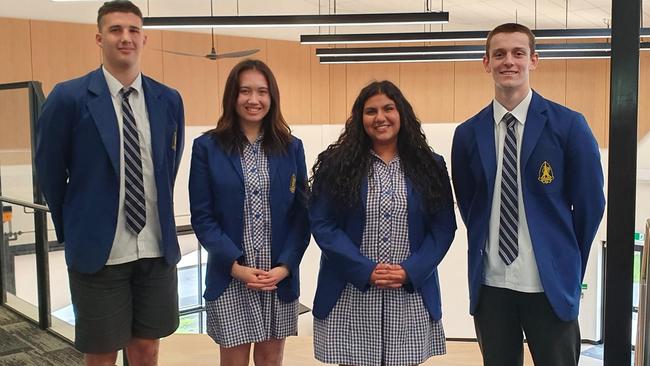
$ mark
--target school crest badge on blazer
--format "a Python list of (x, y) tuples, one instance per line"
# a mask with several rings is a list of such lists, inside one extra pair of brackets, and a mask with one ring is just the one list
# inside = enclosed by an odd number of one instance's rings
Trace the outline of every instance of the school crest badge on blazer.
[(554, 179), (553, 170), (550, 164), (546, 161), (544, 161), (540, 166), (538, 179), (541, 183), (546, 184), (550, 184)]
[(289, 189), (291, 193), (295, 193), (296, 187), (296, 175), (294, 174), (291, 176)]

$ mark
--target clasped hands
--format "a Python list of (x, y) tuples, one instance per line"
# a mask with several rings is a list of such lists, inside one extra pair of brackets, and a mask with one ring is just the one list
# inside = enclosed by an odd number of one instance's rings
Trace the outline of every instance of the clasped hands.
[(275, 267), (268, 271), (263, 270), (251, 267), (243, 266), (236, 262), (234, 262), (231, 268), (231, 276), (245, 284), (247, 288), (259, 291), (272, 291), (277, 289), (277, 284), (289, 275), (289, 271), (286, 265), (282, 265)]
[(400, 264), (395, 264), (379, 263), (372, 272), (370, 278), (370, 284), (382, 289), (394, 289), (402, 287), (407, 281), (407, 274)]

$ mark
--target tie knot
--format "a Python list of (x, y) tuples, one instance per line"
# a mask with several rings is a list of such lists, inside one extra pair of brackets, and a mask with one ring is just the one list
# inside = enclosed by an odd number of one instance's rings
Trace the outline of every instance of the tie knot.
[(505, 122), (508, 128), (512, 128), (515, 124), (517, 121), (516, 117), (509, 112), (507, 113), (506, 113), (502, 119), (503, 122)]
[(132, 87), (123, 87), (120, 92), (122, 96), (122, 98), (128, 100), (128, 98), (133, 91), (134, 93), (135, 89)]

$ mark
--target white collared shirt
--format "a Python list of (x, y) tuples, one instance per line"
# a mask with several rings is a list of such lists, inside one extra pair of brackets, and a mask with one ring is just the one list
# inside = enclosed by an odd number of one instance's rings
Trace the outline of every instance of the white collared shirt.
[(157, 189), (155, 181), (152, 154), (150, 125), (146, 108), (141, 73), (130, 86), (136, 90), (129, 95), (129, 103), (133, 111), (137, 127), (141, 152), (143, 177), (146, 207), (146, 223), (143, 229), (137, 236), (127, 229), (124, 208), (125, 186), (123, 140), (122, 98), (120, 91), (124, 86), (102, 66), (102, 70), (108, 85), (114, 107), (120, 138), (120, 161), (119, 198), (117, 224), (113, 245), (106, 265), (112, 265), (130, 262), (143, 258), (153, 258), (162, 256), (160, 245), (162, 237), (157, 207)]
[(489, 226), (489, 232), (484, 265), (483, 284), (490, 286), (509, 289), (517, 291), (531, 293), (544, 291), (540, 279), (525, 212), (522, 190), (522, 181), (520, 159), (522, 140), (526, 118), (532, 97), (532, 92), (530, 89), (527, 95), (510, 113), (517, 119), (517, 156), (519, 176), (518, 181), (518, 209), (519, 219), (518, 238), (519, 252), (517, 257), (510, 265), (506, 265), (499, 255), (499, 236), (501, 193), (501, 181), (504, 143), (507, 125), (501, 122), (504, 115), (509, 111), (497, 101), (493, 101), (495, 128), (495, 140), (497, 167)]

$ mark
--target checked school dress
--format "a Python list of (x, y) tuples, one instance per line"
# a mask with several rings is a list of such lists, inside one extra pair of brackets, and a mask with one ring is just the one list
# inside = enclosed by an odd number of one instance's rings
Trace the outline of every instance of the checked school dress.
[[(314, 338), (315, 356), (320, 362), (368, 366), (391, 366), (420, 364), (430, 357), (446, 353), (444, 330), (441, 321), (435, 321), (430, 317), (419, 292), (409, 293), (403, 289), (380, 289), (373, 286), (363, 293), (348, 282), (336, 304), (326, 319), (314, 319)], [(379, 263), (399, 264), (409, 256), (407, 191), (404, 174), (398, 156), (386, 164), (373, 152), (371, 173), (368, 178), (368, 187), (365, 225), (360, 249), (363, 255)]]
[[(278, 298), (276, 291), (256, 291), (247, 289), (244, 283), (233, 278), (229, 286), (217, 299), (206, 302), (207, 322), (207, 334), (219, 345), (228, 348), (243, 344), (262, 342), (271, 338), (280, 339), (297, 334), (298, 300), (286, 303)], [(261, 145), (262, 137), (261, 135), (251, 144), (246, 142), (241, 158), (245, 187), (243, 238), (244, 260), (243, 265), (267, 271), (271, 269), (271, 214), (269, 200), (270, 181), (267, 158)]]

